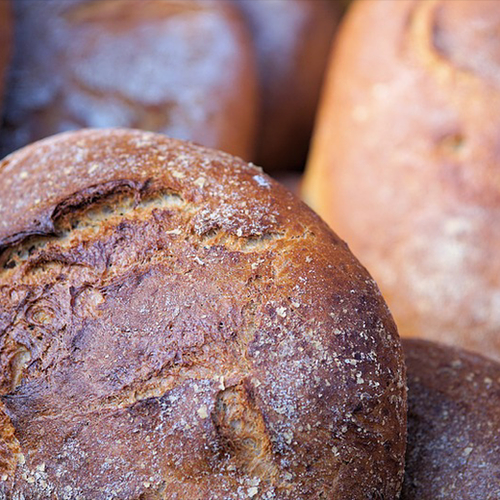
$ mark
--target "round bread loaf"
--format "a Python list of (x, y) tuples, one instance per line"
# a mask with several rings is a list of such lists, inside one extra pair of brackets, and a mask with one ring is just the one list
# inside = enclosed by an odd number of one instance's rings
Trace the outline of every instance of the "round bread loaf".
[(377, 281), (403, 336), (425, 337), (459, 345), (500, 359), (500, 180), (498, 139), (500, 134), (500, 11), (498, 1), (397, 1), (373, 0), (354, 3), (341, 30), (324, 95), (303, 193), (308, 202), (346, 241)]
[(408, 382), (408, 442), (402, 500), (447, 500), (451, 499), (492, 500), (500, 498), (500, 364), (463, 350), (422, 340), (404, 339), (403, 344), (406, 359)]
[(397, 498), (402, 480), (406, 425), (405, 376), (401, 348), (393, 320), (373, 280), (345, 246), (310, 209), (257, 168), (229, 155), (145, 132), (110, 130), (67, 133), (29, 146), (0, 162), (0, 250), (1, 414), (4, 424), (0, 444), (0, 493), (15, 498), (224, 499), (340, 499)]
[(4, 154), (34, 141), (55, 133), (87, 127), (131, 127), (167, 133), (180, 139), (187, 139), (250, 159), (253, 151), (256, 130), (257, 106), (256, 72), (249, 32), (237, 8), (229, 2), (213, 0), (24, 0), (15, 4), (16, 28), (16, 47), (10, 80), (2, 146)]
[(268, 0), (264, 1), (246, 0), (238, 0), (238, 4), (242, 9), (250, 25), (257, 53), (262, 97), (262, 106), (256, 155), (256, 162), (267, 170), (302, 168), (305, 163), (324, 72), (327, 64), (331, 41), (337, 24), (340, 8), (328, 0)]
[(0, 1), (0, 110), (4, 94), (4, 87), (7, 67), (10, 60), (11, 50), (12, 23), (11, 14), (11, 8), (9, 0)]

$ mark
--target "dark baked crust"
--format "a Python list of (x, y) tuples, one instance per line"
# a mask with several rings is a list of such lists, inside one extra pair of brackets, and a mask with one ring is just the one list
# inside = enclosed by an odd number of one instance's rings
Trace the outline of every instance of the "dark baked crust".
[(321, 87), (333, 36), (340, 13), (339, 6), (327, 0), (268, 0), (264, 1), (246, 0), (237, 0), (237, 4), (241, 7), (249, 22), (257, 52), (262, 98), (262, 109), (258, 131), (258, 141), (255, 161), (269, 171), (280, 169), (285, 170), (302, 169), (305, 164)]
[(463, 350), (421, 340), (403, 339), (407, 367), (408, 385), (408, 442), (402, 500), (432, 500), (447, 499), (491, 500), (500, 498), (500, 364)]
[(0, 163), (0, 263), (1, 401), (15, 432), (6, 442), (15, 450), (5, 462), (2, 492), (34, 498), (141, 498), (219, 499), (223, 498), (336, 499), (396, 498), (402, 477), (406, 419), (404, 364), (395, 326), (373, 280), (344, 245), (311, 210), (257, 168), (228, 155), (145, 132), (110, 130), (64, 134), (24, 148)]
[(498, 139), (500, 132), (500, 37), (491, 35), (500, 29), (500, 9), (497, 1), (458, 1), (368, 0), (352, 4), (341, 30), (328, 79), (303, 192), (308, 202), (348, 243), (353, 251), (373, 275), (390, 307), (402, 336), (424, 337), (462, 346), (500, 359), (500, 260), (497, 256), (500, 245), (500, 180)]
[(2, 144), (3, 153), (11, 152), (31, 142), (62, 131), (90, 127), (131, 127), (165, 133), (180, 139), (192, 140), (209, 147), (217, 148), (248, 159), (252, 156), (256, 132), (257, 104), (256, 71), (249, 33), (240, 13), (230, 2), (214, 0), (24, 0), (15, 3), (16, 29), (16, 49), (11, 73)]

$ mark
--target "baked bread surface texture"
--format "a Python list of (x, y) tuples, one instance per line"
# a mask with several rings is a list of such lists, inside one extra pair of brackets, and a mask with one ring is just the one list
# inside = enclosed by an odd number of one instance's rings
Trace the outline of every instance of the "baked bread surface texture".
[(392, 318), (373, 280), (345, 246), (310, 209), (256, 167), (225, 154), (150, 133), (122, 130), (65, 133), (27, 147), (0, 162), (0, 312), (1, 413), (4, 423), (1, 439), (1, 493), (8, 498), (238, 499), (242, 498), (283, 499), (325, 498), (336, 499), (396, 498), (401, 486), (406, 426), (405, 377), (400, 344)]
[(238, 11), (230, 2), (211, 0), (23, 0), (14, 4), (16, 26), (14, 59), (10, 74), (1, 147), (4, 155), (36, 140), (60, 132), (88, 127), (130, 127), (165, 133), (180, 139), (190, 140), (249, 159), (252, 155), (256, 131), (257, 107), (256, 71), (248, 30)]
[(496, 1), (402, 1), (369, 0), (353, 4), (341, 29), (321, 107), (303, 194), (308, 202), (347, 242), (355, 254), (373, 275), (390, 307), (402, 336), (424, 337), (458, 345), (500, 359), (500, 259), (500, 178), (498, 147), (500, 127), (500, 10)]
[(442, 500), (447, 499), (492, 500), (500, 498), (500, 363), (460, 349), (423, 340), (403, 339), (408, 379), (408, 442), (402, 500)]

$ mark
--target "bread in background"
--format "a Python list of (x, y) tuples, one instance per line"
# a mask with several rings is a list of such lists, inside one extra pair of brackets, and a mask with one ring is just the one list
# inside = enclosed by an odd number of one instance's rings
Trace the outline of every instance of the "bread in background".
[(5, 154), (43, 137), (62, 131), (88, 127), (132, 127), (161, 132), (182, 139), (190, 140), (250, 159), (253, 152), (256, 131), (257, 95), (254, 57), (247, 28), (237, 8), (229, 2), (213, 0), (23, 0), (14, 4), (16, 22), (15, 53), (9, 84), (2, 136), (2, 149)]
[(241, 7), (251, 28), (254, 43), (257, 51), (262, 100), (256, 156), (256, 163), (271, 171), (282, 169), (290, 170), (304, 167), (313, 127), (315, 114), (332, 39), (340, 14), (340, 4), (335, 0), (239, 0), (235, 3)]
[(11, 58), (12, 44), (12, 20), (10, 0), (0, 1), (0, 110), (3, 103), (4, 92), (8, 66)]
[(461, 349), (423, 340), (403, 339), (408, 379), (408, 442), (406, 455), (405, 478), (401, 500), (447, 500), (451, 499), (490, 500), (500, 498), (500, 365), (496, 362)]
[(497, 1), (459, 1), (367, 0), (354, 3), (347, 14), (334, 52), (322, 101), (303, 190), (304, 198), (348, 243), (353, 251), (374, 276), (395, 317), (401, 335), (424, 337), (462, 346), (500, 359), (500, 171), (500, 9)]

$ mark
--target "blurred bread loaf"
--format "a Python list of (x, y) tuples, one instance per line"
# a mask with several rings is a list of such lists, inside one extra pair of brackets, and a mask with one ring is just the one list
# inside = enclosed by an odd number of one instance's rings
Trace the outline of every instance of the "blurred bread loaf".
[(402, 483), (406, 425), (406, 389), (402, 351), (395, 325), (375, 283), (342, 242), (310, 209), (257, 168), (229, 155), (150, 133), (126, 130), (65, 133), (24, 148), (0, 162), (0, 376), (2, 432), (0, 436), (0, 493), (13, 498), (230, 499), (396, 498)]
[(163, 132), (178, 138), (187, 139), (249, 158), (253, 151), (256, 130), (257, 96), (253, 51), (247, 29), (237, 9), (229, 2), (214, 0), (25, 0), (15, 3), (16, 31), (16, 49), (10, 79), (2, 147), (4, 154), (43, 137), (62, 131), (88, 127), (132, 127)]
[(402, 500), (447, 500), (451, 499), (492, 500), (500, 498), (500, 365), (496, 362), (460, 349), (422, 340), (404, 339), (403, 344), (407, 366), (408, 386), (408, 442)]
[(0, 111), (3, 102), (4, 90), (6, 76), (7, 70), (11, 55), (12, 43), (12, 27), (11, 6), (9, 0), (0, 1)]
[(262, 106), (259, 126), (256, 162), (267, 170), (275, 171), (279, 169), (288, 170), (304, 166), (311, 136), (321, 86), (332, 39), (340, 13), (340, 6), (329, 0), (267, 0), (263, 1), (247, 0), (237, 0), (250, 25), (257, 53), (262, 99)]
[(348, 13), (336, 47), (323, 97), (303, 192), (307, 201), (346, 241), (377, 281), (393, 313), (401, 335), (425, 337), (459, 345), (500, 359), (500, 171), (499, 167), (500, 107), (500, 11), (497, 1), (458, 1), (368, 0), (354, 3)]

